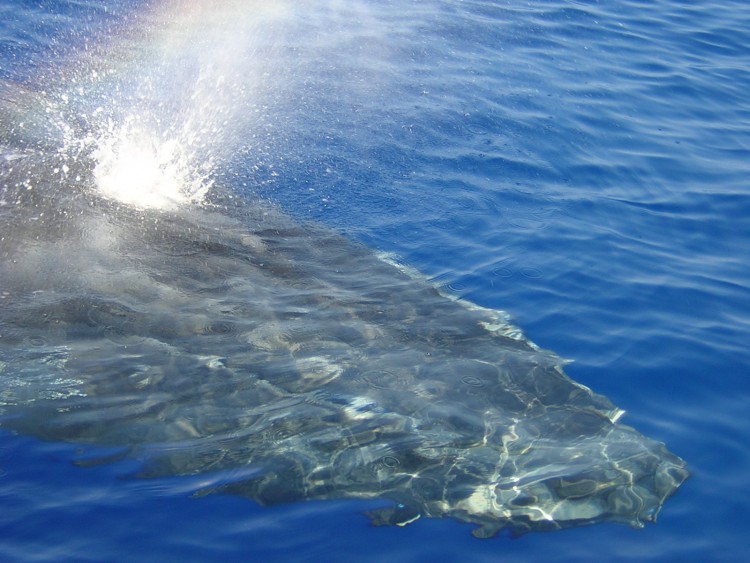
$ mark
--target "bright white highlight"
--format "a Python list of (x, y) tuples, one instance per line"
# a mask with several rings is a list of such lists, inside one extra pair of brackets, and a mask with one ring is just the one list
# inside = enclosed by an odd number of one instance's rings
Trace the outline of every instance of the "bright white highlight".
[(120, 128), (112, 127), (106, 136), (98, 141), (98, 146), (93, 155), (97, 163), (94, 170), (94, 177), (99, 191), (106, 197), (140, 208), (153, 208), (170, 210), (187, 203), (199, 203), (211, 187), (211, 162), (207, 161), (198, 167), (192, 162), (191, 156), (176, 139), (164, 139), (140, 126), (136, 120), (130, 119)]

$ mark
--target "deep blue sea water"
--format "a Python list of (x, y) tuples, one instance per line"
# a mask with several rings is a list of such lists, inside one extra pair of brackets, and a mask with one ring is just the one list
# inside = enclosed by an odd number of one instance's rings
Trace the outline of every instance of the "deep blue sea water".
[[(0, 560), (493, 561), (623, 561), (634, 560), (739, 561), (750, 553), (750, 211), (750, 10), (746, 2), (405, 1), (358, 1), (299, 4), (304, 17), (291, 18), (287, 35), (262, 35), (261, 47), (274, 45), (275, 71), (262, 106), (239, 110), (230, 140), (236, 148), (218, 164), (220, 179), (269, 199), (298, 219), (318, 221), (376, 250), (394, 252), (447, 291), (483, 306), (508, 311), (532, 341), (573, 361), (565, 372), (628, 411), (624, 421), (686, 459), (693, 476), (664, 507), (657, 524), (638, 530), (607, 524), (510, 539), (475, 540), (466, 526), (449, 520), (423, 520), (404, 528), (372, 528), (360, 513), (373, 503), (346, 501), (316, 502), (261, 508), (243, 498), (217, 495), (191, 499), (196, 484), (187, 478), (130, 479), (128, 462), (84, 468), (72, 464), (79, 454), (74, 446), (0, 433)], [(201, 2), (1, 1), (0, 6), (0, 79), (39, 91), (59, 82), (60, 68), (72, 69), (89, 52), (125, 42), (130, 50), (158, 40), (138, 32), (146, 14), (155, 13), (166, 28)], [(255, 3), (235, 2), (239, 20), (251, 19)], [(221, 63), (245, 69), (248, 62), (227, 57)], [(244, 119), (245, 111), (263, 114), (256, 121)], [(256, 57), (271, 56), (259, 47)]]

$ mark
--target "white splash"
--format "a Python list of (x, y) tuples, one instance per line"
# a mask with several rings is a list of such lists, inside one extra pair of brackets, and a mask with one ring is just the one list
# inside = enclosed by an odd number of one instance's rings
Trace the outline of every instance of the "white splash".
[(84, 141), (93, 160), (93, 181), (102, 196), (139, 208), (171, 210), (183, 205), (200, 203), (211, 188), (216, 169), (240, 147), (247, 149), (254, 123), (249, 120), (269, 82), (271, 54), (288, 15), (286, 1), (222, 0), (211, 2), (195, 2), (191, 0), (165, 0), (141, 18), (141, 30), (114, 47), (105, 50), (101, 66), (89, 71), (81, 81), (87, 85), (81, 91), (94, 92), (84, 120), (91, 125)]
[[(351, 91), (353, 99), (345, 104), (354, 107), (380, 84), (379, 67), (359, 67), (357, 53), (366, 49), (368, 61), (374, 49), (386, 51), (387, 25), (369, 16), (369, 8), (362, 2), (346, 3), (341, 0), (157, 0), (114, 33), (97, 35), (58, 73), (49, 95), (40, 96), (45, 107), (29, 109), (43, 123), (53, 123), (52, 131), (40, 128), (61, 145), (54, 165), (65, 179), (93, 189), (106, 198), (142, 209), (173, 210), (184, 205), (200, 204), (214, 184), (241, 177), (243, 186), (255, 169), (270, 168), (286, 159), (285, 151), (294, 144), (298, 114), (320, 115), (325, 103), (341, 104)], [(320, 72), (326, 77), (325, 87), (316, 91)]]
[(126, 118), (124, 125), (117, 127), (110, 123), (110, 129), (97, 143), (93, 156), (97, 164), (94, 169), (95, 182), (101, 194), (114, 200), (140, 208), (153, 208), (170, 210), (187, 203), (199, 203), (211, 187), (212, 160), (208, 159), (197, 165), (187, 147), (176, 138), (169, 138), (152, 131), (140, 124), (138, 118)]

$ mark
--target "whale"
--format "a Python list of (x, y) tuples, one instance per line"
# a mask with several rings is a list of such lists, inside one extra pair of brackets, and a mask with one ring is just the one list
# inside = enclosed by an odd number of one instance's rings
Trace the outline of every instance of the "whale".
[[(179, 158), (194, 140), (173, 127), (167, 135), (147, 136), (153, 122), (116, 113), (100, 120), (102, 135), (92, 133), (99, 95), (84, 120), (66, 97), (4, 79), (0, 91), (0, 430), (49, 441), (74, 444), (96, 453), (81, 465), (133, 460), (135, 478), (222, 475), (191, 492), (197, 497), (216, 493), (242, 495), (263, 506), (329, 499), (364, 499), (386, 503), (366, 514), (373, 526), (407, 526), (428, 518), (448, 518), (471, 525), (477, 538), (613, 522), (638, 528), (655, 521), (663, 505), (690, 475), (685, 462), (659, 442), (622, 423), (623, 410), (565, 374), (563, 359), (531, 342), (505, 313), (451, 297), (396, 256), (376, 252), (331, 227), (293, 218), (266, 197), (214, 172), (209, 160), (211, 127), (189, 159)], [(97, 75), (94, 90), (114, 89)], [(226, 114), (213, 112), (218, 124)]]
[(295, 222), (270, 203), (215, 189), (203, 202), (165, 211), (133, 208), (61, 182), (41, 151), (3, 147), (0, 270), (0, 428), (42, 439), (122, 449), (122, 455), (141, 459), (140, 476), (189, 475), (247, 467), (252, 474), (212, 490), (241, 494), (263, 505), (329, 498), (389, 499), (394, 505), (369, 514), (374, 524), (406, 525), (420, 518), (451, 518), (476, 525), (476, 536), (489, 537), (504, 529), (519, 533), (610, 521), (639, 526), (651, 520), (688, 475), (684, 461), (620, 421), (622, 410), (564, 374), (561, 359), (529, 342), (504, 314), (451, 298), (395, 258), (380, 255), (323, 226)]

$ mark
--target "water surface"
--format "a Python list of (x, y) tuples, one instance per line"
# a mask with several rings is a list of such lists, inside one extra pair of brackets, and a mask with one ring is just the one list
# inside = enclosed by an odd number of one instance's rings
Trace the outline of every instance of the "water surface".
[[(263, 195), (299, 220), (316, 220), (376, 250), (393, 252), (459, 298), (506, 311), (534, 342), (574, 361), (565, 371), (628, 411), (624, 421), (686, 458), (694, 476), (665, 507), (656, 525), (638, 531), (610, 525), (478, 542), (461, 523), (423, 520), (405, 528), (371, 528), (360, 513), (373, 505), (356, 501), (318, 502), (263, 508), (233, 496), (188, 497), (196, 485), (188, 479), (132, 480), (128, 462), (81, 468), (72, 464), (82, 456), (74, 447), (4, 434), (0, 443), (0, 551), (6, 559), (169, 559), (400, 560), (601, 560), (723, 560), (740, 558), (747, 550), (750, 459), (747, 444), (749, 299), (746, 251), (750, 237), (748, 185), (750, 132), (748, 45), (750, 11), (744, 3), (538, 2), (365, 2), (304, 5), (263, 28), (252, 3), (226, 2), (227, 10), (244, 9), (224, 36), (201, 35), (199, 3), (88, 2), (0, 2), (0, 70), (3, 79), (35, 93), (110, 68), (118, 71), (101, 83), (103, 104), (116, 87), (145, 106), (180, 97), (192, 61), (220, 60), (208, 78), (247, 76), (246, 91), (212, 99), (210, 88), (195, 104), (223, 110), (203, 118), (221, 129), (218, 147), (201, 138), (194, 155), (212, 161), (212, 176), (240, 191)], [(179, 28), (185, 33), (171, 36), (176, 49), (159, 60), (148, 49)], [(145, 75), (156, 85), (148, 96), (132, 86)], [(226, 39), (252, 34), (248, 43), (227, 47)], [(222, 48), (235, 56), (215, 58)]]

